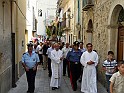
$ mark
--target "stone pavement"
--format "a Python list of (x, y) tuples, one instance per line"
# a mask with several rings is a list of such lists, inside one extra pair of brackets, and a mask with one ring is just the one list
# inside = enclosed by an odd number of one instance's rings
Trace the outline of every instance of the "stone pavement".
[[(41, 66), (41, 64), (38, 68), (37, 74), (36, 77), (36, 84), (35, 93), (81, 93), (80, 88), (81, 88), (80, 85), (82, 83), (78, 83), (78, 87), (77, 91), (73, 91), (71, 87), (69, 78), (67, 76), (63, 76), (61, 88), (60, 86), (60, 89), (52, 90), (50, 86), (50, 78), (48, 76), (48, 72), (47, 70), (43, 70)], [(12, 88), (8, 93), (26, 93), (27, 89), (26, 75), (24, 74), (18, 81), (17, 83), (17, 87), (16, 88)], [(104, 87), (99, 83), (98, 84), (98, 93), (107, 93)]]

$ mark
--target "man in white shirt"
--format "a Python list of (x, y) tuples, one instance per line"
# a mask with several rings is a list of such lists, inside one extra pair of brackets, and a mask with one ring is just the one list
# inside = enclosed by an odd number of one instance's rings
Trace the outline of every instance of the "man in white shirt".
[(51, 53), (51, 63), (52, 75), (50, 85), (52, 88), (52, 90), (54, 90), (60, 87), (62, 74), (63, 63), (62, 59), (63, 61), (63, 52), (59, 49), (59, 45), (57, 42), (55, 45), (55, 51), (54, 49)]
[(64, 58), (63, 61), (63, 76), (67, 75), (66, 74), (66, 67), (67, 65), (68, 77), (71, 76), (69, 74), (71, 73), (69, 73), (68, 60), (66, 59), (67, 53), (71, 50), (69, 46), (71, 44), (67, 43), (66, 42), (66, 46), (63, 48), (62, 49)]
[(37, 46), (36, 51), (37, 52), (39, 56), (40, 62), (41, 63), (38, 63), (43, 65), (43, 60), (42, 53), (43, 55), (42, 51), (42, 47), (43, 43), (41, 42), (40, 41), (40, 45)]
[(96, 71), (96, 67), (98, 63), (98, 56), (96, 52), (92, 51), (92, 45), (93, 44), (89, 43), (85, 46), (87, 47), (87, 51), (82, 54), (80, 61), (83, 66), (84, 66), (82, 80), (81, 88), (81, 92), (88, 93), (97, 93), (97, 86)]
[(86, 50), (83, 46), (83, 42), (80, 42), (80, 47), (79, 47), (82, 53), (83, 54)]
[(56, 43), (52, 42), (51, 45), (51, 47), (47, 49), (47, 53), (46, 53), (48, 56), (48, 71), (49, 75), (47, 76), (51, 77), (52, 73), (51, 68), (51, 51), (55, 50), (54, 49), (54, 44)]

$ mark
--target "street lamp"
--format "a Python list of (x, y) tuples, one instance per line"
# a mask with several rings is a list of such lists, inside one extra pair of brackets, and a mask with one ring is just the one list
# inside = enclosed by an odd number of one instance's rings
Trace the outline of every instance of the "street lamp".
[(42, 17), (42, 10), (40, 9), (38, 9), (38, 16)]
[(60, 15), (60, 14), (57, 10), (56, 12), (56, 17), (59, 17)]
[(73, 13), (71, 16), (71, 12), (70, 7), (67, 12), (68, 19), (72, 19), (73, 17)]

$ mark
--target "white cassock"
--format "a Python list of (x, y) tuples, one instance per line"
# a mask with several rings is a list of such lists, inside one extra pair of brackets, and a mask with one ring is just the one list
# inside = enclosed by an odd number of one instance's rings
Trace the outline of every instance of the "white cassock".
[(57, 87), (58, 89), (59, 85), (60, 87), (62, 74), (63, 68), (63, 61), (62, 61), (59, 59), (63, 56), (63, 52), (61, 50), (55, 51), (57, 50), (53, 50), (52, 52), (51, 50), (51, 63), (52, 75), (50, 85), (52, 87)]
[[(89, 53), (88, 51), (87, 51), (83, 53), (80, 60), (81, 64), (84, 66), (82, 80), (81, 88), (81, 92), (88, 93), (97, 93), (97, 86), (96, 71), (96, 67), (98, 63), (98, 57), (97, 53), (93, 51)], [(95, 64), (89, 65), (86, 63), (90, 61), (90, 60), (94, 62), (95, 62)]]

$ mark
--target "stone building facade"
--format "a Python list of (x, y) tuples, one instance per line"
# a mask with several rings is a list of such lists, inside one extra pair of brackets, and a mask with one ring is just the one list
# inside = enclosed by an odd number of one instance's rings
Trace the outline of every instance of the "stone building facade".
[(77, 40), (82, 41), (83, 37), (82, 28), (82, 24), (81, 26), (82, 22), (82, 0), (58, 0), (58, 9), (59, 7), (58, 11), (60, 14), (61, 12), (63, 16), (62, 19), (62, 25), (63, 33), (65, 34), (66, 42), (69, 42), (70, 44), (74, 44), (72, 43)]
[(21, 57), (25, 50), (25, 34), (26, 24), (26, 20), (25, 16), (26, 12), (25, 8), (26, 6), (25, 0), (0, 0), (0, 34), (0, 93), (7, 93), (10, 88), (16, 86), (15, 83), (21, 75), (23, 71), (22, 68), (20, 61), (21, 61)]
[[(86, 3), (83, 7), (82, 19), (84, 19), (83, 22), (83, 40), (85, 44), (83, 45), (85, 45), (90, 42), (93, 43), (93, 46), (96, 51), (97, 49), (97, 51), (99, 55), (98, 75), (98, 78), (103, 85), (105, 85), (105, 75), (103, 70), (102, 69), (102, 64), (105, 59), (106, 59), (107, 53), (110, 49), (111, 50), (114, 52), (115, 56), (115, 58), (117, 61), (122, 60), (124, 59), (124, 49), (123, 51), (124, 43), (124, 24), (123, 25), (124, 17), (124, 4), (123, 0), (83, 0), (84, 2), (87, 1), (87, 5)], [(88, 3), (89, 2), (91, 3)]]
[[(64, 41), (67, 42), (72, 43), (73, 41), (73, 37), (72, 36), (74, 29), (74, 17), (73, 19), (71, 15), (74, 14), (74, 0), (58, 0), (58, 9), (61, 10), (57, 12), (62, 13), (59, 15), (62, 15), (61, 30), (63, 30), (63, 34), (66, 35), (63, 37), (67, 40)], [(70, 19), (67, 17), (71, 16), (71, 18)]]
[(0, 14), (1, 12), (0, 21), (0, 30), (1, 28), (0, 33), (0, 93), (6, 93), (9, 88), (11, 87), (12, 81), (12, 66), (11, 62), (12, 63), (11, 59), (12, 57), (11, 52), (12, 54), (11, 46), (12, 48), (11, 41), (11, 25), (8, 24), (11, 24), (11, 16), (10, 9), (9, 11), (11, 4), (10, 6), (10, 2), (6, 1), (0, 0)]

